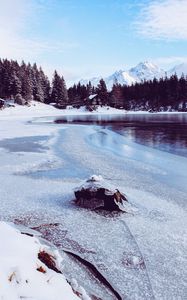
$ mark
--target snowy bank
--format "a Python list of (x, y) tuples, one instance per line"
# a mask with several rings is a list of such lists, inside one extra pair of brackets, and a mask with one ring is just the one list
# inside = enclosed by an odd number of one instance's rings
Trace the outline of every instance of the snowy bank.
[(183, 114), (186, 112), (157, 112), (151, 113), (147, 111), (127, 111), (123, 109), (119, 109), (108, 106), (99, 106), (93, 111), (88, 111), (85, 106), (83, 106), (78, 109), (68, 105), (66, 109), (58, 109), (51, 105), (49, 105), (39, 102), (35, 101), (31, 101), (29, 106), (24, 106), (16, 104), (12, 107), (7, 107), (2, 110), (0, 110), (0, 119), (4, 119), (2, 120), (9, 119), (7, 120), (14, 119), (27, 119), (35, 117), (44, 117), (55, 116), (78, 115), (94, 115), (100, 114), (109, 115), (113, 115), (136, 114), (174, 114), (178, 113)]
[(83, 115), (102, 114), (123, 114), (127, 112), (125, 110), (121, 110), (107, 106), (99, 107), (94, 111), (91, 112), (86, 109), (86, 107), (74, 108), (70, 106), (67, 107), (67, 109), (58, 109), (50, 105), (34, 101), (31, 101), (29, 106), (24, 106), (15, 104), (15, 106), (13, 107), (7, 107), (2, 110), (0, 110), (0, 118), (4, 117), (3, 118), (3, 119), (13, 117), (14, 119), (18, 117), (20, 118), (29, 117), (52, 116), (73, 115)]
[[(90, 299), (85, 293), (83, 288), (79, 287), (73, 280), (72, 285), (76, 287), (76, 293), (72, 288), (63, 275), (60, 270), (61, 268), (62, 258), (57, 250), (52, 250), (47, 246), (41, 244), (38, 238), (29, 236), (20, 232), (20, 231), (6, 223), (0, 221), (0, 288), (0, 299), (9, 300), (25, 299), (42, 300), (71, 300)], [(52, 261), (51, 265), (48, 264), (41, 258), (44, 252)]]

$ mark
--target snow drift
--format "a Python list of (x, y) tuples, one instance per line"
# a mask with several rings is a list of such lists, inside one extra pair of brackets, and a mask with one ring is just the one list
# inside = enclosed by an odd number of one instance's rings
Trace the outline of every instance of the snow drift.
[[(4, 222), (0, 222), (0, 288), (0, 299), (9, 300), (25, 299), (42, 300), (76, 300), (81, 299), (86, 300), (90, 299), (86, 294), (83, 288), (78, 286), (79, 285), (72, 280), (72, 288), (69, 284), (60, 270), (61, 270), (62, 257), (57, 250), (52, 250), (47, 246), (40, 243), (39, 239), (27, 233), (22, 235), (19, 230)], [(41, 259), (44, 258), (44, 254), (51, 262), (54, 267), (52, 268), (49, 263), (46, 263), (46, 259)]]

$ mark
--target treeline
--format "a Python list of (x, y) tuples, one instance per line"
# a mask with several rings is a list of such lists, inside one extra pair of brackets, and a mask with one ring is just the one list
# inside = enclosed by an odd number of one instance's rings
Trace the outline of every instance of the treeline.
[(155, 79), (151, 81), (145, 81), (141, 83), (130, 86), (129, 87), (125, 86), (121, 87), (122, 92), (124, 97), (123, 107), (128, 110), (139, 110), (164, 111), (170, 110), (181, 111), (187, 111), (187, 78), (185, 78), (183, 74), (179, 79), (176, 74), (168, 78), (166, 77), (159, 80)]
[(89, 98), (89, 96), (96, 94), (98, 95), (98, 97), (101, 101), (102, 105), (108, 105), (109, 103), (109, 96), (110, 94), (107, 89), (105, 81), (102, 79), (101, 79), (97, 87), (92, 86), (90, 81), (87, 85), (81, 85), (80, 82), (76, 85), (75, 83), (72, 88), (71, 86), (68, 90), (69, 103), (70, 105), (79, 106), (85, 105), (85, 100)]
[(53, 80), (51, 85), (48, 78), (43, 71), (41, 67), (38, 68), (36, 64), (31, 65), (30, 63), (26, 64), (24, 61), (20, 64), (16, 61), (10, 61), (6, 59), (2, 60), (0, 58), (0, 98), (7, 99), (12, 99), (19, 103), (19, 104), (23, 104), (31, 100), (34, 100), (45, 103), (55, 102), (57, 105), (62, 106), (67, 105), (68, 99), (68, 95), (66, 85), (63, 76), (59, 76), (55, 70)]
[(183, 111), (187, 111), (187, 78), (182, 75), (180, 79), (176, 75), (172, 75), (170, 78), (166, 77), (159, 80), (155, 79), (151, 81), (144, 81), (140, 83), (136, 83), (130, 86), (123, 85), (117, 84), (119, 83), (114, 84), (112, 90), (110, 91), (107, 90), (106, 85), (103, 79), (101, 79), (99, 84), (96, 88), (92, 87), (90, 82), (88, 85), (84, 85), (78, 84), (69, 89), (69, 103), (72, 104), (79, 103), (80, 106), (85, 104), (84, 99), (93, 93), (97, 93), (103, 105), (109, 105), (113, 107), (126, 109), (127, 110), (166, 111), (170, 110)]
[(101, 79), (97, 87), (92, 86), (90, 82), (86, 85), (83, 85), (79, 83), (74, 85), (67, 90), (64, 78), (55, 71), (52, 82), (52, 84), (40, 66), (39, 69), (36, 64), (31, 65), (30, 63), (26, 64), (24, 61), (20, 64), (16, 61), (6, 59), (2, 60), (0, 58), (0, 98), (7, 99), (12, 99), (19, 104), (24, 104), (31, 100), (35, 100), (45, 103), (53, 103), (60, 108), (64, 108), (68, 105), (72, 105), (78, 107), (85, 105), (92, 105), (92, 97), (89, 96), (96, 94), (100, 105), (107, 105), (118, 108), (122, 108), (127, 110), (166, 111), (170, 110), (181, 111), (187, 111), (187, 78), (182, 75), (180, 79), (176, 75), (172, 75), (170, 78), (166, 77), (159, 80), (155, 79), (151, 81), (144, 81), (140, 83), (136, 83), (130, 86), (121, 85), (116, 82), (113, 86), (112, 90), (108, 92), (105, 81)]

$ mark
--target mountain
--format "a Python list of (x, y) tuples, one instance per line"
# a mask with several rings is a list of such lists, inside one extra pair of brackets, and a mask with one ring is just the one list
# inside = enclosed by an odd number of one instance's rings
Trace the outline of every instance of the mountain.
[(148, 62), (140, 62), (136, 67), (132, 68), (129, 70), (129, 74), (134, 78), (136, 82), (140, 82), (144, 80), (152, 80), (155, 78), (160, 79), (160, 78), (165, 76), (166, 74), (166, 72), (158, 67), (158, 66), (152, 63)]
[(174, 74), (175, 74), (179, 77), (183, 76), (182, 75), (183, 73), (185, 77), (187, 74), (187, 63), (183, 63), (178, 65), (177, 65), (171, 69), (167, 72), (167, 75), (170, 76)]
[[(124, 85), (132, 85), (133, 83), (140, 82), (143, 80), (153, 80), (151, 79), (156, 78), (158, 79), (165, 76), (166, 72), (154, 64), (149, 62), (141, 62), (136, 66), (128, 70), (120, 70), (107, 77), (104, 78), (105, 81), (108, 89), (111, 90), (114, 83), (118, 83)], [(93, 86), (97, 86), (99, 82), (102, 77), (101, 76), (99, 77), (95, 77), (89, 80), (81, 80), (80, 83), (82, 84), (86, 84), (90, 81), (91, 82)]]

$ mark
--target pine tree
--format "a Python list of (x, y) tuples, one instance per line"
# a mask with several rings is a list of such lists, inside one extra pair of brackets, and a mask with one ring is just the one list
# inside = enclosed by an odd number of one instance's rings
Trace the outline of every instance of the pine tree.
[(55, 71), (54, 76), (52, 84), (51, 101), (55, 103), (59, 106), (63, 106), (68, 104), (68, 95), (66, 85), (64, 79), (64, 78), (59, 76), (56, 70)]
[(105, 81), (102, 79), (101, 79), (98, 85), (96, 90), (99, 98), (101, 100), (102, 104), (102, 105), (106, 105), (108, 102), (108, 97), (109, 97)]
[(187, 81), (184, 76), (184, 74), (182, 74), (181, 78), (179, 80), (179, 97), (180, 101), (178, 109), (184, 111), (187, 107)]
[(111, 106), (120, 108), (124, 106), (124, 97), (122, 88), (120, 84), (116, 83), (113, 86), (110, 97), (110, 104)]
[(49, 103), (50, 101), (50, 84), (49, 80), (45, 74), (44, 73), (41, 67), (40, 66), (38, 77), (39, 77), (38, 79), (40, 83), (40, 86), (43, 92), (42, 102)]
[(33, 99), (33, 92), (32, 77), (32, 73), (31, 66), (29, 65), (27, 66), (23, 60), (20, 70), (20, 75), (22, 86), (22, 97), (27, 101), (29, 101)]
[(10, 61), (6, 59), (2, 61), (0, 58), (0, 97), (7, 99), (11, 98), (19, 102), (19, 104), (23, 103), (25, 98), (26, 102), (27, 101), (34, 99), (38, 101), (49, 103), (50, 93), (50, 84), (49, 80), (42, 70), (43, 69), (39, 69), (35, 63), (32, 67), (31, 64), (26, 65), (24, 61), (19, 65), (17, 61)]
[(91, 83), (90, 80), (86, 87), (87, 89), (87, 97), (89, 97), (92, 93), (93, 92), (93, 88)]
[(15, 71), (13, 71), (10, 76), (9, 79), (9, 90), (8, 88), (10, 95), (12, 95), (14, 98), (17, 94), (21, 94), (22, 90), (22, 86), (21, 81), (18, 76), (17, 76)]
[(63, 76), (61, 76), (62, 88), (62, 97), (63, 95), (62, 100), (62, 104), (63, 104), (67, 105), (68, 103), (68, 94), (67, 90), (66, 83)]

